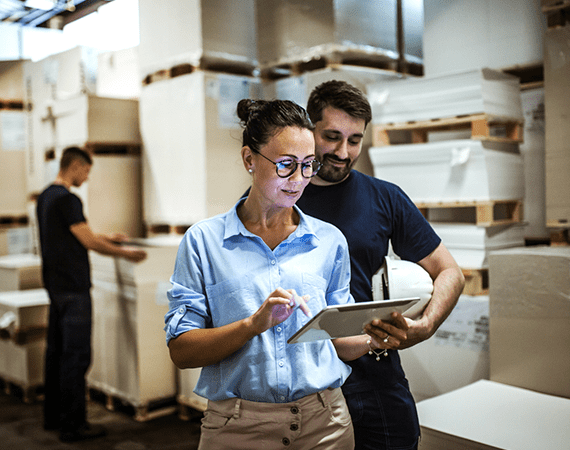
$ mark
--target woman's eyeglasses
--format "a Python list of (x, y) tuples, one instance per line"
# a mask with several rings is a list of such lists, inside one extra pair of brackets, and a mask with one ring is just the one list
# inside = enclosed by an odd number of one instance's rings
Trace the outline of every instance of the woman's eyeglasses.
[(287, 159), (277, 162), (271, 160), (259, 152), (255, 152), (272, 163), (276, 166), (276, 172), (278, 176), (282, 178), (286, 178), (294, 174), (299, 164), (301, 167), (301, 173), (304, 178), (311, 178), (317, 174), (322, 165), (319, 161), (315, 160), (299, 163), (292, 159)]

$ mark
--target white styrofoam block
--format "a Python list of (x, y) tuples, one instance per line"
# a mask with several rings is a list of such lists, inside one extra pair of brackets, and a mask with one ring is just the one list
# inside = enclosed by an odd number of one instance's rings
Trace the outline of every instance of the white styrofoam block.
[(97, 96), (101, 97), (124, 98), (131, 98), (138, 99), (140, 95), (141, 87), (139, 76), (138, 46), (120, 50), (101, 53), (98, 56), (98, 66), (96, 92)]
[(494, 116), (523, 120), (523, 116), (520, 93), (520, 83), (517, 77), (487, 68), (482, 69), (448, 74), (430, 77), (410, 78), (367, 85), (367, 95), (372, 106), (373, 124), (418, 121), (483, 113)]
[(420, 449), (433, 450), (466, 449), (503, 449), (534, 450), (538, 448), (549, 449), (566, 449), (570, 440), (570, 399), (548, 395), (486, 380), (479, 381), (440, 396), (422, 401), (417, 404), (419, 419), (422, 430), (422, 439)]
[(479, 269), (488, 267), (488, 256), (491, 251), (524, 246), (525, 244), (524, 234), (525, 230), (524, 227), (517, 224), (491, 227), (486, 228), (471, 224), (430, 222), (431, 226), (442, 240), (443, 243), (450, 252), (460, 267), (472, 269)]
[(394, 183), (402, 188), (414, 202), (440, 202), (502, 200), (521, 200), (524, 196), (524, 169), (521, 155), (500, 149), (510, 149), (512, 145), (465, 139), (418, 144), (406, 144), (383, 147), (373, 147), (369, 149), (375, 177)]
[(474, 296), (462, 295), (459, 299), (457, 305), (432, 338), (414, 346), (399, 352), (403, 367), (410, 386), (411, 391), (417, 401), (437, 396), (469, 384), (480, 379), (489, 379), (489, 337), (488, 330), (489, 308), (489, 296)]

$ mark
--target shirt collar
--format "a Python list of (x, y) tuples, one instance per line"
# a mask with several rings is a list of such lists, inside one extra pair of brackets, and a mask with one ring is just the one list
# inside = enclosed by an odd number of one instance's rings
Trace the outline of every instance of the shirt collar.
[[(245, 197), (238, 201), (230, 211), (226, 215), (225, 221), (224, 240), (229, 239), (234, 236), (241, 234), (245, 236), (256, 236), (248, 230), (247, 230), (239, 218), (237, 213), (237, 209), (242, 202), (245, 201)], [(313, 224), (309, 217), (304, 213), (295, 205), (294, 206), (295, 210), (299, 213), (300, 221), (296, 231), (289, 237), (295, 239), (305, 237), (305, 239), (310, 237), (318, 240), (318, 237), (314, 231)]]

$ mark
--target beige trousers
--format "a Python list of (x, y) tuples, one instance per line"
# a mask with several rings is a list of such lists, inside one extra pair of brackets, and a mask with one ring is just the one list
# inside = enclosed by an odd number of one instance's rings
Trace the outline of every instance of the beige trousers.
[(265, 403), (248, 401), (236, 398), (213, 402), (209, 402), (202, 421), (200, 442), (198, 450), (271, 450), (275, 449), (292, 450), (354, 450), (354, 434), (350, 415), (344, 397), (340, 388), (322, 391), (305, 397), (297, 401), (288, 403)]

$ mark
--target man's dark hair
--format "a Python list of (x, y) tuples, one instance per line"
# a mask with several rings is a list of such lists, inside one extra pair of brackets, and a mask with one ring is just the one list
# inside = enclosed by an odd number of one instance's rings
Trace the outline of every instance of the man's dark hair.
[(279, 131), (287, 127), (296, 127), (313, 131), (314, 126), (310, 120), (308, 115), (304, 108), (293, 102), (288, 100), (259, 100), (243, 99), (239, 101), (237, 108), (237, 114), (241, 122), (243, 129), (243, 146), (247, 146), (253, 151), (259, 153), (259, 149), (264, 145)]
[(316, 123), (322, 120), (322, 111), (329, 106), (343, 111), (353, 118), (364, 119), (366, 127), (372, 118), (371, 106), (368, 100), (362, 91), (346, 82), (337, 80), (332, 80), (323, 83), (314, 88), (309, 97), (307, 107), (307, 111), (313, 123)]
[(78, 160), (85, 164), (93, 165), (93, 161), (91, 157), (88, 152), (75, 146), (65, 148), (62, 157), (60, 161), (60, 169), (65, 170), (69, 167), (74, 160)]

